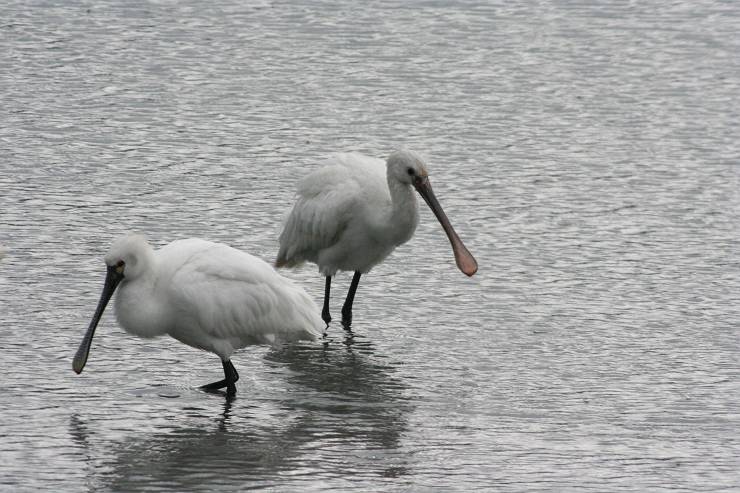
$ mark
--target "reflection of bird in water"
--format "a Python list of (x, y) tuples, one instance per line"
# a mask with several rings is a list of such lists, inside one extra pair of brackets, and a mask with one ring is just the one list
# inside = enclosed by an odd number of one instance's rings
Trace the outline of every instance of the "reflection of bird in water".
[[(318, 481), (323, 473), (333, 477), (345, 474), (357, 460), (354, 474), (372, 477), (404, 475), (407, 457), (399, 450), (401, 437), (406, 431), (408, 413), (412, 407), (404, 395), (406, 386), (393, 376), (394, 368), (375, 359), (373, 346), (359, 337), (345, 343), (329, 343), (324, 347), (292, 345), (269, 351), (265, 357), (264, 371), (283, 383), (269, 385), (269, 392), (256, 399), (226, 399), (219, 414), (202, 394), (194, 393), (196, 401), (167, 400), (164, 412), (181, 416), (174, 420), (153, 416), (149, 420), (164, 420), (150, 432), (137, 432), (136, 417), (126, 425), (131, 429), (121, 440), (119, 431), (105, 430), (107, 420), (95, 420), (88, 424), (84, 418), (73, 416), (70, 427), (73, 439), (92, 458), (89, 462), (112, 464), (112, 469), (93, 469), (90, 474), (99, 475), (93, 483), (106, 485), (102, 489), (127, 491), (165, 484), (171, 489), (186, 491), (205, 488), (212, 490), (254, 487), (288, 489), (304, 481)], [(367, 461), (362, 450), (369, 450), (384, 460)], [(113, 441), (88, 436), (109, 433), (114, 436)], [(179, 404), (188, 411), (181, 413), (171, 408)]]
[(403, 381), (392, 376), (395, 368), (374, 358), (374, 344), (360, 336), (349, 333), (343, 343), (329, 343), (323, 348), (292, 345), (270, 351), (264, 359), (269, 362), (276, 363), (290, 371), (287, 378), (288, 383), (295, 384), (295, 389), (284, 396), (283, 403), (292, 407), (306, 406), (320, 408), (326, 421), (335, 420), (339, 423), (350, 421), (359, 416), (364, 417), (351, 426), (337, 425), (350, 437), (362, 432), (368, 441), (387, 447), (395, 447), (405, 423), (405, 416), (411, 406), (404, 394), (406, 387)]
[[(148, 434), (137, 433), (133, 430), (122, 440), (111, 443), (94, 436), (93, 427), (77, 416), (73, 416), (70, 427), (73, 440), (84, 449), (90, 463), (104, 463), (112, 465), (112, 469), (92, 469), (89, 474), (97, 476), (93, 483), (106, 485), (95, 489), (119, 491), (138, 491), (165, 484), (173, 491), (191, 491), (206, 486), (208, 491), (220, 490), (229, 485), (251, 482), (273, 482), (277, 473), (290, 470), (300, 459), (301, 449), (308, 437), (305, 431), (305, 418), (299, 417), (278, 428), (266, 428), (257, 420), (251, 419), (237, 427), (231, 424), (232, 416), (240, 410), (236, 401), (228, 398), (222, 402), (223, 410), (216, 420), (216, 426), (204, 424), (202, 420), (212, 421), (213, 417), (199, 416), (194, 424), (191, 416), (187, 421), (170, 422), (166, 430)], [(209, 411), (201, 409), (204, 415)]]

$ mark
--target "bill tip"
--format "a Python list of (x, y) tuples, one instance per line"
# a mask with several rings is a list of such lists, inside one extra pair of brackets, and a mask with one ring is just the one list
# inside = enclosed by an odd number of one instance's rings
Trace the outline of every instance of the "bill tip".
[(469, 277), (472, 277), (478, 270), (478, 265), (476, 260), (471, 256), (466, 256), (459, 259), (460, 260), (458, 264), (459, 269), (465, 274)]

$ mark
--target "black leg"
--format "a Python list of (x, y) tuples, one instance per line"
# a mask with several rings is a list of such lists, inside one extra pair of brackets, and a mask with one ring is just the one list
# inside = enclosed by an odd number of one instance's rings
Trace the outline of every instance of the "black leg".
[(322, 318), (328, 326), (331, 321), (331, 317), (329, 308), (330, 290), (331, 280), (331, 276), (326, 276), (325, 291), (324, 301), (322, 313)]
[(222, 364), (225, 378), (219, 381), (204, 385), (200, 387), (203, 390), (209, 391), (218, 390), (225, 387), (227, 388), (227, 395), (234, 395), (236, 392), (235, 382), (239, 380), (239, 375), (230, 360), (222, 360)]
[(359, 282), (361, 274), (358, 270), (354, 274), (345, 302), (342, 309), (342, 322), (348, 325), (352, 322), (352, 308), (355, 295)]
[(236, 388), (235, 384), (239, 377), (238, 373), (233, 365), (230, 360), (222, 361), (223, 366), (225, 375), (225, 379), (227, 382), (227, 395), (232, 395), (236, 394)]

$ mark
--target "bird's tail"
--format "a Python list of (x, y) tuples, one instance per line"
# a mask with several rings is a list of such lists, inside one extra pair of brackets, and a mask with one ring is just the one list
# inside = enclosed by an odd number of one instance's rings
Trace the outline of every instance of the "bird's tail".
[(303, 264), (305, 260), (298, 258), (287, 258), (287, 253), (281, 247), (281, 249), (274, 263), (274, 268), (281, 268), (285, 267), (290, 268), (299, 266)]
[(315, 340), (320, 338), (323, 334), (326, 324), (320, 316), (320, 311), (318, 307), (308, 294), (300, 287), (293, 282), (293, 290), (290, 295), (293, 324), (294, 328), (290, 334), (286, 334), (286, 340)]
[(274, 264), (274, 267), (277, 268), (289, 267), (293, 267), (297, 266), (300, 262), (299, 262), (288, 260), (283, 256), (278, 256)]

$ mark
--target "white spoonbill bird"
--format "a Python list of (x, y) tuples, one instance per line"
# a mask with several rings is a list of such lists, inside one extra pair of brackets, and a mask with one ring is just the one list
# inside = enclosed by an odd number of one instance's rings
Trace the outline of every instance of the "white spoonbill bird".
[(325, 326), (318, 314), (318, 308), (304, 290), (280, 275), (267, 263), (253, 256), (225, 245), (197, 239), (188, 239), (175, 241), (155, 251), (141, 235), (129, 234), (116, 240), (105, 257), (107, 273), (99, 303), (82, 342), (73, 360), (73, 370), (79, 374), (85, 366), (95, 331), (105, 307), (116, 289), (115, 311), (118, 322), (127, 332), (147, 339), (166, 334), (187, 345), (214, 353), (221, 358), (225, 379), (200, 387), (207, 391), (227, 387), (227, 393), (233, 395), (236, 391), (235, 382), (240, 378), (229, 358), (235, 350), (252, 344), (274, 344), (299, 340), (314, 340), (321, 335)]
[(328, 324), (331, 319), (329, 308), (331, 277), (339, 270), (355, 272), (342, 311), (342, 322), (351, 323), (353, 302), (360, 276), (382, 261), (397, 247), (411, 238), (419, 221), (417, 200), (413, 188), (421, 195), (437, 218), (450, 241), (458, 268), (469, 277), (475, 274), (478, 268), (477, 263), (456, 233), (432, 191), (426, 165), (419, 155), (409, 150), (399, 150), (392, 153), (384, 164), (382, 160), (355, 153), (338, 154), (329, 159), (327, 165), (305, 176), (297, 185), (297, 200), (285, 223), (279, 239), (280, 246), (275, 265), (279, 267), (298, 265), (305, 261), (316, 263), (321, 274), (326, 276), (325, 291), (322, 318)]

